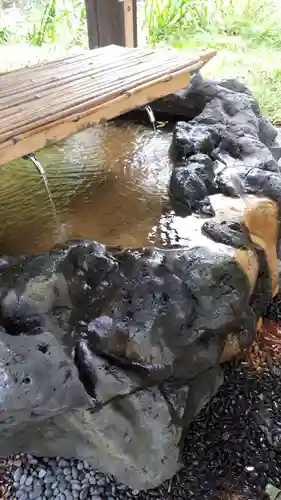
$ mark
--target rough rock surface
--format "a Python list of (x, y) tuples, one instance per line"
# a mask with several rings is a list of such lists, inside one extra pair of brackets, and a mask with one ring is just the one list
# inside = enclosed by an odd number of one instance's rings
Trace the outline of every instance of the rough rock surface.
[(261, 114), (257, 103), (247, 89), (242, 85), (232, 81), (222, 82), (205, 82), (199, 77), (195, 77), (189, 89), (181, 94), (181, 101), (188, 102), (196, 95), (195, 103), (199, 102), (206, 105), (193, 108), (196, 113), (189, 122), (181, 121), (175, 125), (171, 150), (174, 161), (174, 169), (171, 177), (170, 190), (172, 198), (185, 206), (190, 211), (199, 209), (207, 211), (207, 215), (213, 215), (212, 206), (208, 197), (216, 192), (220, 192), (226, 196), (236, 196), (244, 193), (261, 194), (268, 196), (279, 204), (281, 200), (280, 188), (281, 178), (277, 161), (280, 157), (280, 145), (277, 139), (277, 131)]
[[(93, 466), (116, 476), (121, 481), (137, 489), (152, 488), (174, 474), (181, 466), (183, 442), (189, 426), (194, 417), (216, 392), (222, 380), (219, 362), (228, 358), (226, 352), (235, 339), (238, 350), (250, 344), (254, 338), (258, 319), (264, 314), (277, 288), (277, 255), (281, 178), (278, 165), (271, 151), (278, 157), (275, 130), (260, 114), (257, 104), (247, 90), (236, 82), (204, 82), (198, 77), (177, 99), (182, 116), (193, 121), (176, 123), (171, 151), (174, 162), (170, 190), (175, 209), (183, 212), (188, 237), (183, 248), (126, 250), (108, 249), (96, 242), (74, 241), (55, 249), (48, 254), (16, 259), (2, 258), (0, 265), (0, 455), (27, 452), (40, 456), (60, 455), (85, 459)], [(232, 198), (241, 187), (243, 198)]]

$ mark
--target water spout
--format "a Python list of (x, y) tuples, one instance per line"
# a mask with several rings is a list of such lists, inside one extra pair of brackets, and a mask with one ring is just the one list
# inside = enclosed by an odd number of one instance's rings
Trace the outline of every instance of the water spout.
[(23, 159), (29, 159), (35, 166), (38, 172), (42, 178), (44, 182), (47, 193), (52, 211), (53, 216), (56, 226), (58, 232), (60, 227), (56, 211), (56, 209), (52, 196), (49, 186), (47, 175), (45, 171), (38, 158), (32, 153), (29, 154), (25, 155), (24, 154)]
[(148, 116), (153, 128), (154, 132), (156, 132), (156, 121), (154, 113), (152, 109), (149, 105), (146, 105), (145, 107), (146, 113), (147, 111)]

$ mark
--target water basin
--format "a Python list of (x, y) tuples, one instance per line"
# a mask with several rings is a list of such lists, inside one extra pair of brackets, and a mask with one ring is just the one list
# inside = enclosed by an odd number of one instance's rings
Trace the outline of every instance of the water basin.
[(149, 127), (117, 122), (96, 126), (74, 136), (70, 139), (35, 153), (46, 172), (59, 223), (59, 231), (57, 229), (44, 183), (31, 161), (22, 159), (0, 166), (1, 181), (0, 188), (0, 242), (1, 254), (17, 255), (35, 253), (47, 251), (58, 242), (73, 238), (87, 238), (96, 240), (105, 244), (137, 247), (156, 244), (161, 236), (159, 231), (161, 215), (168, 201), (167, 190), (171, 166), (169, 151), (171, 140), (171, 133), (160, 130), (155, 132)]

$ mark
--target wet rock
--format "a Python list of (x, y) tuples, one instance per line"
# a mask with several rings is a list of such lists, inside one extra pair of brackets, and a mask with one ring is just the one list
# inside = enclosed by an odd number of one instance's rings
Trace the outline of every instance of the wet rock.
[[(254, 336), (256, 319), (250, 305), (251, 287), (247, 277), (235, 260), (234, 253), (221, 253), (220, 244), (210, 239), (210, 248), (198, 245), (196, 231), (189, 247), (171, 251), (153, 249), (109, 252), (103, 246), (90, 242), (74, 242), (56, 249), (47, 256), (48, 268), (53, 271), (44, 281), (45, 262), (34, 256), (20, 263), (18, 268), (5, 266), (1, 278), (1, 356), (3, 404), (1, 408), (1, 455), (10, 454), (14, 451), (28, 451), (40, 456), (57, 455), (86, 459), (95, 467), (111, 473), (123, 481), (139, 489), (155, 486), (180, 468), (180, 445), (188, 425), (195, 415), (216, 391), (221, 382), (220, 359), (229, 331), (247, 330), (250, 340)], [(55, 478), (46, 474), (43, 480), (45, 484), (55, 484)], [(48, 346), (47, 352), (37, 348), (43, 344)], [(40, 421), (40, 429), (33, 424)], [(30, 315), (34, 322), (27, 322)]]
[[(233, 196), (233, 190), (231, 186), (231, 172), (235, 171), (243, 184), (246, 192), (255, 194), (262, 190), (263, 194), (280, 203), (280, 174), (277, 162), (281, 155), (281, 142), (277, 135), (276, 129), (261, 114), (257, 103), (251, 94), (245, 87), (234, 80), (222, 82), (205, 82), (199, 78), (194, 80), (189, 91), (181, 95), (182, 102), (191, 100), (189, 92), (195, 92), (201, 96), (202, 102), (201, 111), (194, 114), (193, 120), (188, 113), (183, 121), (179, 121), (174, 128), (171, 150), (174, 166), (170, 184), (170, 192), (172, 200), (180, 201), (184, 205), (189, 205), (190, 209), (197, 210), (192, 205), (194, 199), (201, 199), (209, 196), (212, 192), (214, 184), (218, 191), (228, 196)], [(218, 162), (223, 166), (215, 176), (214, 182), (203, 191), (202, 186), (204, 179), (200, 172), (195, 178), (192, 174), (192, 166), (188, 160), (195, 153), (203, 153), (208, 156), (210, 161)], [(193, 107), (198, 110), (196, 102)]]
[[(70, 459), (74, 456), (105, 472), (110, 473), (137, 491), (157, 486), (181, 468), (184, 439), (194, 418), (217, 391), (222, 382), (221, 362), (230, 358), (254, 340), (258, 321), (267, 309), (278, 285), (277, 252), (279, 241), (279, 214), (281, 186), (274, 130), (261, 116), (257, 103), (244, 86), (232, 81), (217, 83), (195, 78), (190, 87), (177, 95), (174, 111), (183, 120), (175, 126), (171, 150), (174, 166), (170, 183), (170, 195), (175, 204), (181, 204), (186, 211), (183, 221), (187, 235), (183, 247), (120, 250), (89, 241), (71, 241), (54, 249), (48, 254), (16, 259), (3, 258), (0, 263), (0, 456), (23, 451), (39, 456), (63, 456)], [(53, 473), (41, 473), (42, 484), (35, 485), (31, 493), (41, 495), (43, 486), (58, 496), (69, 490), (74, 498), (87, 496), (90, 482), (80, 480), (80, 474), (87, 464), (79, 462), (76, 469), (62, 463), (58, 479)], [(273, 449), (280, 447), (279, 430), (276, 425), (270, 430)], [(103, 495), (108, 487), (106, 479), (102, 477), (96, 480), (97, 495)], [(163, 101), (168, 113), (171, 109), (168, 98)], [(171, 220), (176, 224), (177, 214)]]
[[(192, 209), (196, 210), (197, 206), (199, 208), (198, 201), (204, 201), (209, 206), (211, 210), (210, 202), (207, 195), (207, 190), (204, 182), (196, 172), (190, 169), (185, 165), (174, 169), (173, 170), (170, 182), (170, 191), (174, 202), (178, 202), (185, 206), (189, 214), (192, 214)], [(210, 215), (214, 215), (211, 212)]]
[(203, 111), (204, 107), (210, 100), (216, 96), (218, 90), (213, 82), (204, 80), (200, 74), (198, 74), (192, 78), (191, 83), (187, 88), (158, 100), (157, 100), (150, 104), (157, 117), (162, 120), (190, 120), (194, 118)]
[(215, 177), (212, 160), (205, 154), (192, 154), (188, 159), (177, 163), (175, 168), (173, 169), (170, 181), (170, 193), (174, 203), (182, 204), (187, 210), (186, 214), (197, 210), (211, 216), (215, 215), (210, 202), (209, 194), (213, 194), (216, 190), (214, 181)]

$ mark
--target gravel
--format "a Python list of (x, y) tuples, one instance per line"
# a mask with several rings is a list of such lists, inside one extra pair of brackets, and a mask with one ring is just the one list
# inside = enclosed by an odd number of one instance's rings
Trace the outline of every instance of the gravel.
[(251, 369), (244, 363), (226, 368), (225, 383), (205, 411), (201, 413), (189, 429), (183, 454), (184, 468), (171, 481), (167, 481), (159, 488), (146, 492), (132, 490), (115, 482), (114, 478), (91, 469), (86, 462), (74, 459), (69, 460), (59, 457), (51, 459), (34, 457), (30, 455), (18, 455), (6, 461), (6, 472), (11, 468), (10, 479), (11, 491), (3, 498), (23, 500), (44, 500), (48, 498), (58, 500), (145, 500), (178, 499), (203, 500), (214, 499), (231, 500), (261, 500), (266, 498), (265, 489), (269, 484), (276, 488), (281, 488), (281, 362), (274, 362), (272, 367), (261, 372)]

